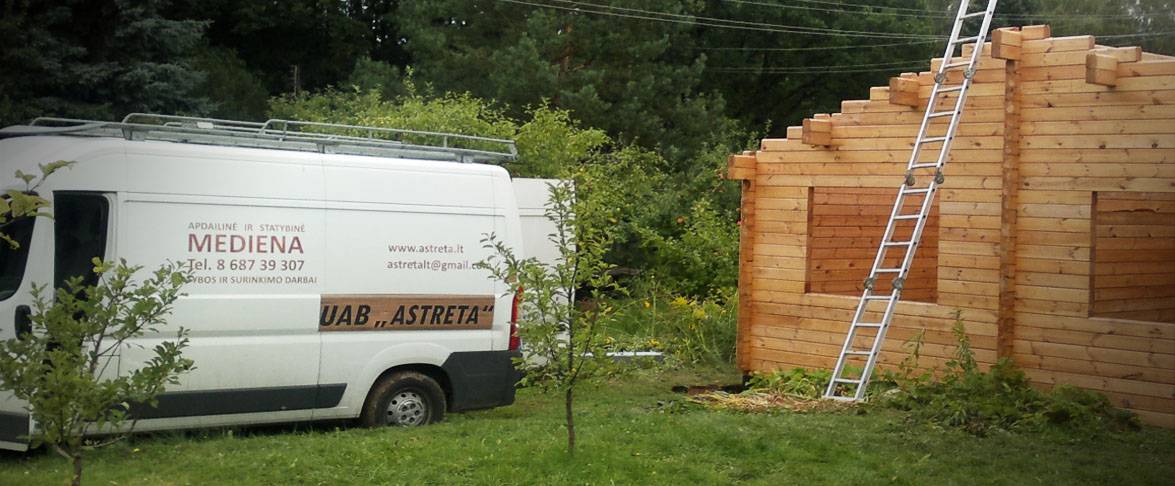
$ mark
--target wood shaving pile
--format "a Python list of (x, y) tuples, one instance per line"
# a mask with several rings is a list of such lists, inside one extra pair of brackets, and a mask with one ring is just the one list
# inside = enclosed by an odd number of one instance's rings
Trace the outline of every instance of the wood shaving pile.
[(788, 411), (800, 413), (843, 410), (854, 405), (850, 403), (765, 392), (755, 391), (749, 391), (738, 394), (716, 391), (696, 395), (689, 397), (690, 401), (711, 409), (722, 410), (730, 410), (748, 413), (763, 413), (781, 411)]

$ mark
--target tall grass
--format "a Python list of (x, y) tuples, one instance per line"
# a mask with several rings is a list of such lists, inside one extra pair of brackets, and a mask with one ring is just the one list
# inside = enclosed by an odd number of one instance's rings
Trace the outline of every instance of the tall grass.
[(607, 333), (615, 349), (634, 350), (658, 350), (664, 352), (679, 363), (688, 364), (731, 364), (735, 354), (736, 333), (737, 289), (721, 289), (713, 295), (703, 299), (662, 294), (655, 291), (644, 292), (643, 296), (630, 298), (618, 307), (622, 309), (608, 327)]

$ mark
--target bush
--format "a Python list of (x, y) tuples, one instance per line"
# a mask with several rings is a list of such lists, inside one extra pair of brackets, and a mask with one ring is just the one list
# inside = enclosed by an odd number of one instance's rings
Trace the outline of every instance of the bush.
[(736, 323), (737, 291), (733, 287), (719, 291), (715, 296), (705, 299), (698, 299), (681, 296), (671, 297), (650, 293), (646, 298), (631, 300), (617, 306), (620, 310), (608, 329), (609, 343), (614, 350), (661, 350), (678, 362), (688, 364), (730, 364), (734, 358), (737, 327)]
[(1091, 431), (1134, 429), (1138, 427), (1137, 417), (1130, 413), (1113, 407), (1104, 395), (1062, 384), (1047, 392), (1042, 392), (1033, 387), (1024, 373), (1010, 359), (1002, 358), (987, 372), (979, 371), (962, 324), (957, 320), (954, 331), (959, 344), (955, 359), (948, 362), (945, 371), (937, 381), (917, 377), (912, 379), (896, 377), (897, 388), (892, 392), (880, 394), (882, 405), (910, 412), (912, 420), (960, 428), (976, 435), (986, 435), (995, 431), (1039, 430), (1055, 426)]

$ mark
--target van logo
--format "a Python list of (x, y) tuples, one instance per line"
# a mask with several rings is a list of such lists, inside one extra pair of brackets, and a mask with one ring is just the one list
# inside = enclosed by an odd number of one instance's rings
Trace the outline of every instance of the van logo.
[(438, 295), (322, 295), (319, 324), (319, 331), (429, 330), (458, 329), (491, 329), (493, 322), (494, 296)]

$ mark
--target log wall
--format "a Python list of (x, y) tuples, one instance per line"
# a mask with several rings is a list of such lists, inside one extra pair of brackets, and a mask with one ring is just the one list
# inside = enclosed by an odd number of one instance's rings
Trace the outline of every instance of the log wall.
[[(939, 192), (937, 229), (927, 229), (923, 243), (938, 242), (919, 252), (922, 264), (935, 269), (934, 285), (908, 293), (898, 307), (878, 361), (891, 367), (906, 356), (902, 343), (923, 331), (923, 366), (941, 365), (954, 353), (953, 323), (963, 322), (979, 362), (990, 366), (1000, 355), (1014, 359), (1040, 387), (1066, 382), (1100, 391), (1149, 422), (1175, 427), (1175, 324), (1168, 318), (1175, 305), (1175, 284), (1172, 280), (1175, 187), (1175, 58), (1144, 53), (1135, 48), (1103, 48), (1088, 36), (1053, 38), (1043, 26), (999, 30), (983, 53), (946, 168), (946, 180)], [(760, 151), (732, 157), (730, 177), (744, 180), (742, 251), (740, 275), (739, 364), (745, 371), (795, 367), (832, 368), (884, 226), (873, 214), (883, 207), (886, 217), (900, 183), (933, 81), (930, 72), (901, 74), (887, 87), (873, 87), (867, 100), (843, 101), (840, 113), (814, 116), (801, 127), (789, 127), (786, 139), (763, 139)], [(867, 248), (866, 258), (842, 258), (835, 250)], [(946, 120), (937, 119), (932, 135), (943, 133)], [(1141, 307), (1150, 313), (1121, 314)], [(924, 153), (921, 160), (933, 161), (935, 153)]]

